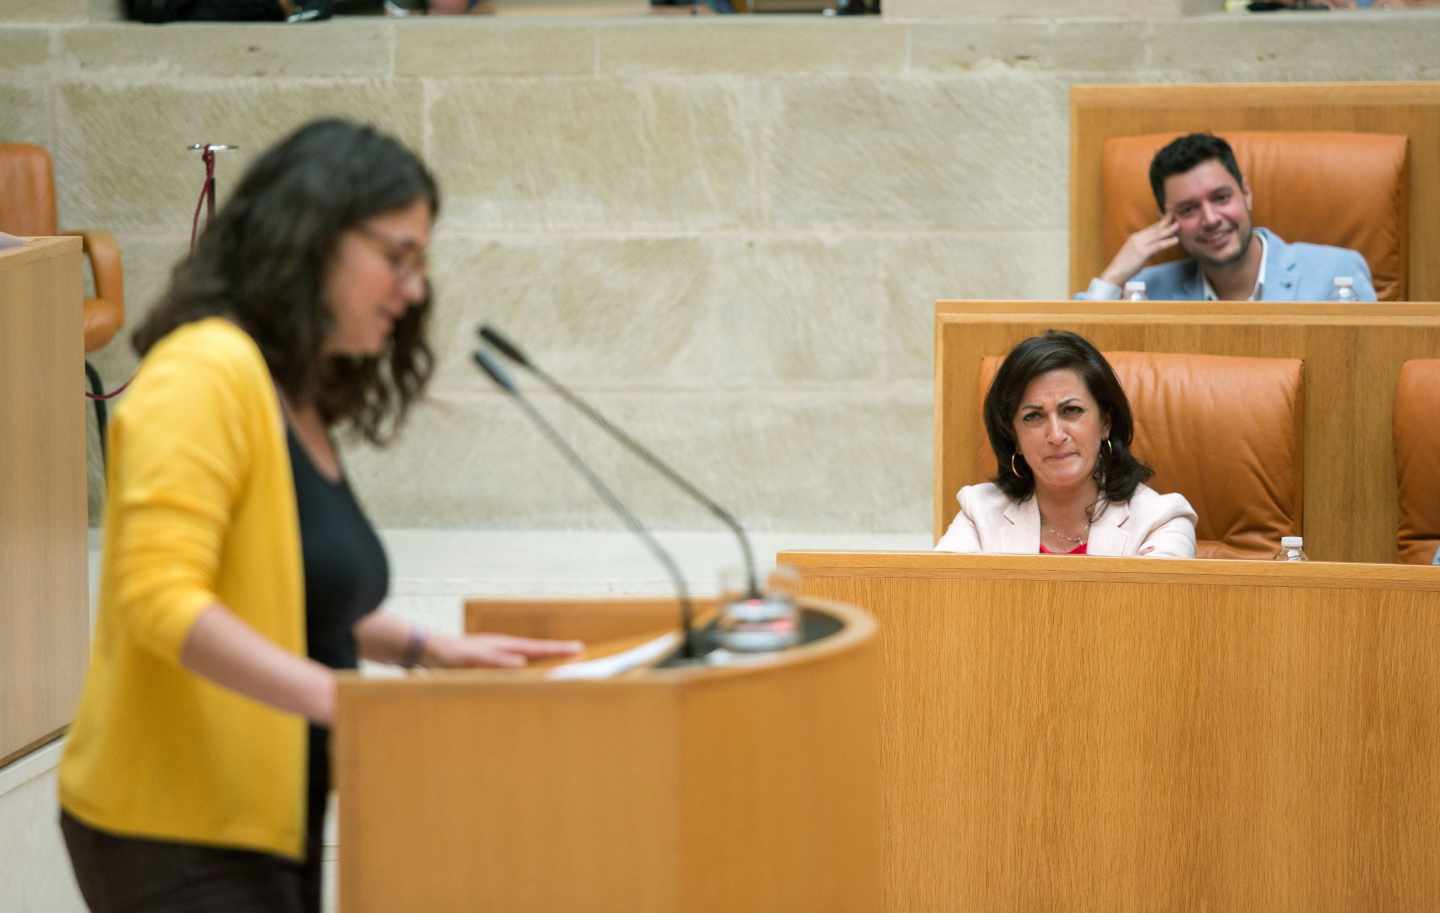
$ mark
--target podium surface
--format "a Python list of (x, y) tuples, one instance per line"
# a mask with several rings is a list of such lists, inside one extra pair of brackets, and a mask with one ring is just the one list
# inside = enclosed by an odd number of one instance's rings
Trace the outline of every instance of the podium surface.
[[(880, 906), (877, 672), (873, 621), (849, 606), (817, 601), (808, 606), (841, 619), (841, 632), (816, 643), (727, 665), (636, 670), (615, 678), (592, 681), (548, 681), (543, 669), (521, 672), (453, 672), (396, 679), (343, 678), (339, 690), (334, 754), (340, 802), (340, 909), (349, 913), (398, 910), (653, 911), (852, 911), (870, 913)], [(571, 602), (527, 604), (554, 636), (569, 636), (562, 618), (583, 608)], [(657, 601), (638, 600), (640, 617), (652, 612)], [(612, 629), (618, 638), (636, 633), (619, 622)]]

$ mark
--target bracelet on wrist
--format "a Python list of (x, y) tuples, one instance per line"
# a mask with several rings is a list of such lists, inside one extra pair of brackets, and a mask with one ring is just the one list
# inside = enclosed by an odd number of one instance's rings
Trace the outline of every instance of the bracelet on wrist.
[(402, 653), (400, 665), (404, 668), (412, 669), (418, 666), (423, 658), (429, 635), (428, 630), (415, 624), (410, 630), (405, 647)]

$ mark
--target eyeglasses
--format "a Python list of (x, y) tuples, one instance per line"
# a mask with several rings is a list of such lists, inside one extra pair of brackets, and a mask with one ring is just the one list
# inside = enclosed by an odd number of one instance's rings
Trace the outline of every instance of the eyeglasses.
[(390, 267), (397, 281), (404, 282), (416, 276), (425, 282), (428, 278), (428, 258), (425, 249), (412, 240), (398, 241), (364, 225), (358, 225), (353, 228), (360, 236), (374, 243)]

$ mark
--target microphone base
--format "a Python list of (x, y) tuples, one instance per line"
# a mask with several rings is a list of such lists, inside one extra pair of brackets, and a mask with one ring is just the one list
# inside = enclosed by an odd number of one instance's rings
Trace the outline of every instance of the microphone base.
[[(713, 622), (704, 628), (690, 632), (691, 656), (686, 656), (683, 650), (678, 650), (658, 663), (654, 667), (664, 669), (719, 665), (764, 655), (759, 652), (739, 653), (724, 649), (721, 642), (718, 622)], [(766, 652), (779, 652), (812, 643), (833, 635), (843, 629), (843, 623), (832, 615), (808, 609), (802, 609), (800, 615), (800, 628), (798, 641), (788, 647)]]

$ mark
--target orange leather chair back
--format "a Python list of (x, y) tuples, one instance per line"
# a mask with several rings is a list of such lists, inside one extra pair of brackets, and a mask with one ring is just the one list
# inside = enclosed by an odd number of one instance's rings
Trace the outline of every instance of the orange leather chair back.
[[(1408, 140), (1402, 135), (1329, 132), (1261, 132), (1227, 131), (1217, 133), (1233, 147), (1240, 170), (1253, 194), (1253, 225), (1269, 228), (1286, 241), (1326, 244), (1358, 250), (1370, 266), (1378, 298), (1387, 301), (1408, 301), (1409, 251), (1409, 210)], [(1107, 261), (1118, 251), (1130, 234), (1160, 218), (1149, 180), (1149, 165), (1156, 152), (1179, 134), (1165, 133), (1110, 138), (1105, 141), (1102, 162), (1103, 235)], [(1178, 248), (1156, 262), (1183, 256)]]
[(52, 163), (49, 155), (42, 147), (26, 144), (0, 144), (0, 231), (22, 236), (53, 236), (57, 234), (58, 225)]
[(52, 159), (43, 147), (19, 143), (0, 145), (0, 231), (23, 236), (79, 235), (84, 253), (90, 264), (96, 295), (85, 300), (83, 306), (84, 349), (87, 354), (101, 349), (112, 340), (124, 323), (123, 267), (118, 246), (109, 232), (94, 230), (62, 231), (58, 226), (57, 208)]
[(1403, 563), (1430, 564), (1440, 543), (1440, 414), (1440, 359), (1407, 360), (1402, 366), (1393, 409), (1393, 436), (1398, 488), (1397, 560)]
[[(1302, 529), (1303, 489), (1303, 361), (1292, 358), (1266, 358), (1134, 352), (1105, 353), (1127, 395), (1135, 422), (1134, 454), (1156, 470), (1148, 484), (1158, 492), (1182, 492), (1197, 512), (1198, 557), (1268, 559), (1277, 552), (1281, 536), (1296, 534)], [(989, 355), (980, 366), (980, 392), (982, 403), (1002, 359)], [(996, 472), (996, 463), (982, 427), (979, 465), (989, 478)]]

